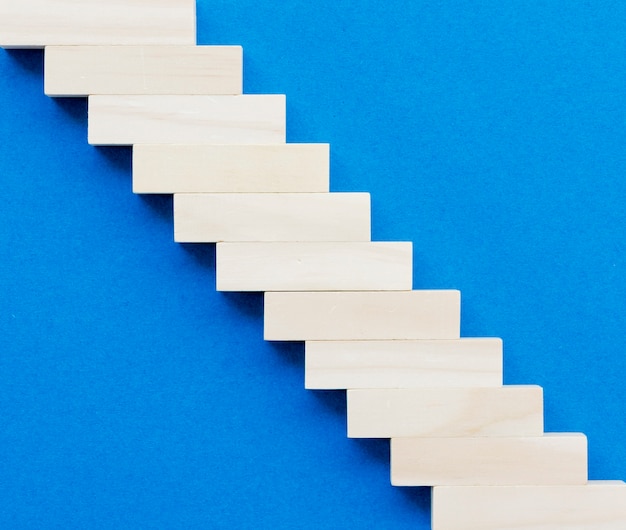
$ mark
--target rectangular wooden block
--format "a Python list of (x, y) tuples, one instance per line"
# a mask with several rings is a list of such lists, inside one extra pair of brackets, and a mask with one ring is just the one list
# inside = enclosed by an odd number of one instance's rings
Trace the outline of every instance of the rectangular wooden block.
[(391, 483), (397, 486), (486, 485), (581, 485), (587, 483), (587, 438), (582, 434), (566, 434), (546, 434), (540, 437), (483, 437), (461, 438), (392, 438), (391, 443)]
[(193, 45), (196, 41), (196, 0), (0, 0), (0, 46), (10, 48), (42, 48), (49, 45)]
[(444, 486), (434, 488), (432, 500), (432, 530), (624, 530), (626, 526), (626, 484), (619, 481), (590, 481), (587, 485), (539, 486), (486, 486), (466, 487)]
[(368, 193), (292, 193), (278, 194), (274, 193), (252, 194), (239, 193), (235, 194), (174, 194), (174, 220), (175, 242), (263, 241), (370, 241), (370, 197)]
[(412, 286), (412, 243), (390, 242), (255, 242), (251, 243), (218, 243), (216, 257), (217, 291), (323, 291), (410, 290)]
[(460, 292), (452, 290), (422, 290), (418, 291), (386, 292), (269, 292), (265, 294), (264, 340), (286, 340), (290, 341), (313, 340), (456, 339), (460, 334)]
[(385, 388), (502, 386), (503, 377), (502, 340), (495, 338), (478, 338), (450, 340), (333, 341), (307, 341), (305, 347), (305, 388), (310, 389), (338, 389)]
[(133, 152), (133, 192), (138, 193), (253, 193), (276, 192), (329, 192), (329, 144), (218, 145), (135, 145)]
[(347, 391), (348, 437), (357, 438), (432, 437), (472, 437), (493, 436), (524, 437), (541, 436), (543, 432), (543, 388), (536, 386), (504, 386), (496, 388), (429, 388), (407, 389), (359, 389)]
[(50, 46), (45, 48), (45, 93), (50, 96), (129, 95), (182, 95), (241, 94), (243, 69), (242, 48), (238, 46)]
[(145, 96), (96, 95), (89, 97), (89, 143), (93, 145), (131, 145), (141, 143), (214, 143), (239, 144), (284, 143), (286, 134), (285, 97), (281, 95), (257, 95), (219, 96), (177, 95)]

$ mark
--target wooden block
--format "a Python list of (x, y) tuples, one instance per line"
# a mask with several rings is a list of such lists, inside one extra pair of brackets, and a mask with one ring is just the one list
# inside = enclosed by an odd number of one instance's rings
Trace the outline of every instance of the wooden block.
[(412, 243), (388, 242), (255, 242), (249, 243), (218, 243), (216, 257), (217, 291), (323, 291), (410, 290), (412, 286)]
[(305, 388), (312, 389), (404, 388), (419, 387), (447, 387), (502, 386), (503, 370), (502, 340), (495, 338), (480, 338), (474, 339), (440, 340), (342, 341), (307, 341), (305, 349)]
[(50, 96), (129, 95), (179, 95), (242, 94), (242, 48), (238, 46), (50, 46), (45, 48), (45, 93)]
[(540, 437), (484, 437), (462, 438), (392, 438), (391, 443), (391, 483), (396, 486), (483, 485), (581, 485), (587, 483), (587, 438), (582, 434), (566, 434), (546, 434)]
[(261, 241), (370, 241), (370, 197), (368, 193), (248, 194), (174, 194), (174, 219), (175, 241), (180, 242)]
[(97, 95), (89, 97), (89, 143), (93, 145), (131, 145), (139, 143), (215, 143), (240, 144), (285, 143), (285, 99), (284, 95), (190, 96), (173, 95), (159, 96), (115, 96)]
[(138, 193), (252, 193), (275, 192), (329, 192), (329, 144), (273, 144), (269, 145), (136, 145), (133, 150), (133, 192)]
[(357, 438), (432, 437), (471, 437), (494, 436), (522, 437), (541, 436), (543, 432), (543, 393), (540, 386), (504, 386), (497, 388), (429, 388), (407, 389), (359, 389), (347, 391), (348, 437)]
[(466, 487), (444, 486), (434, 488), (432, 500), (432, 530), (624, 530), (626, 526), (626, 483), (619, 481), (590, 481), (587, 485), (537, 486), (486, 486)]
[(269, 292), (265, 294), (265, 310), (264, 335), (266, 340), (317, 340), (454, 339), (460, 336), (460, 292), (452, 290), (424, 291), (388, 292), (297, 292), (291, 293)]
[(49, 45), (193, 45), (196, 41), (196, 0), (0, 0), (0, 46), (8, 48), (42, 48)]

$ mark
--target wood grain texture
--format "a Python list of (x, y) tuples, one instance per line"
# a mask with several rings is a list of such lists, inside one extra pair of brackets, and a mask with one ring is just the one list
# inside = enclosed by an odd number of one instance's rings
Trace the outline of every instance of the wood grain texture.
[(50, 46), (45, 48), (45, 65), (44, 92), (50, 96), (130, 95), (233, 95), (242, 93), (243, 61), (241, 46)]
[(277, 194), (273, 193), (255, 194), (174, 194), (174, 222), (175, 240), (179, 242), (264, 241), (370, 241), (370, 196), (366, 193), (311, 193)]
[(503, 377), (502, 339), (493, 338), (477, 338), (453, 340), (307, 341), (305, 347), (305, 387), (311, 389), (401, 388), (422, 387), (440, 387), (501, 386)]
[(467, 487), (441, 486), (433, 488), (432, 507), (432, 530), (624, 530), (626, 526), (626, 484), (619, 481), (590, 481), (586, 486), (489, 486)]
[(386, 242), (259, 242), (255, 243), (217, 243), (216, 259), (217, 291), (309, 291), (408, 290), (412, 289), (412, 243)]
[(0, 46), (10, 48), (42, 48), (49, 45), (193, 45), (196, 41), (196, 0), (0, 0)]
[(89, 117), (88, 138), (91, 145), (131, 145), (141, 143), (214, 143), (239, 144), (284, 143), (286, 134), (285, 97), (280, 95), (201, 96), (195, 95), (141, 96), (97, 95), (89, 97)]
[(269, 292), (265, 294), (264, 336), (266, 340), (359, 340), (392, 339), (458, 339), (460, 332), (460, 292), (452, 290), (418, 291), (389, 292)]
[(409, 438), (392, 438), (391, 443), (391, 484), (398, 486), (481, 485), (579, 485), (587, 483), (587, 438), (582, 434), (546, 434), (540, 437)]
[(520, 436), (524, 437), (539, 436), (543, 435), (543, 393), (540, 386), (504, 386), (497, 388), (429, 388), (407, 389), (359, 389), (347, 391), (348, 436), (354, 438), (438, 437)]
[(133, 152), (133, 192), (138, 193), (253, 193), (276, 192), (329, 192), (329, 144), (218, 145), (135, 145)]

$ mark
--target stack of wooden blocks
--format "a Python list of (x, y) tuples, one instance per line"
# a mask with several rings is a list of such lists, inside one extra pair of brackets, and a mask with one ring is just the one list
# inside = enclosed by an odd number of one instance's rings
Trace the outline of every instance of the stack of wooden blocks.
[(45, 93), (51, 96), (88, 96), (90, 145), (133, 145), (133, 189), (136, 194), (174, 194), (174, 229), (175, 241), (217, 243), (216, 262), (218, 291), (265, 291), (264, 339), (272, 341), (306, 341), (306, 389), (347, 389), (348, 437), (391, 439), (391, 483), (400, 486), (433, 486), (432, 525), (434, 530), (577, 529), (626, 529), (626, 484), (618, 481), (587, 481), (587, 440), (583, 434), (543, 433), (543, 394), (538, 386), (503, 386), (501, 339), (460, 338), (460, 293), (456, 291), (412, 291), (412, 243), (370, 241), (370, 199), (367, 193), (329, 193), (329, 146), (324, 144), (286, 144), (285, 96), (278, 95), (242, 95), (242, 49), (236, 46), (196, 46), (195, 0), (0, 0), (0, 45), (8, 48), (45, 47)]

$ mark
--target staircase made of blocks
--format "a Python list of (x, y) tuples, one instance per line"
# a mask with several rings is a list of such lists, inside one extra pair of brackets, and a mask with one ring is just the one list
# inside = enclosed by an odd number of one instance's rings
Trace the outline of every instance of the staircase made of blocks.
[(174, 194), (174, 240), (183, 243), (216, 243), (217, 290), (264, 293), (264, 338), (269, 341), (305, 341), (305, 386), (309, 389), (345, 389), (347, 393), (347, 437), (391, 439), (391, 484), (432, 487), (432, 529), (437, 530), (541, 530), (626, 530), (626, 484), (619, 481), (588, 481), (587, 438), (580, 433), (544, 433), (542, 388), (535, 386), (503, 386), (502, 341), (498, 338), (460, 338), (460, 292), (453, 290), (412, 290), (413, 259), (411, 242), (372, 242), (369, 193), (329, 193), (329, 146), (325, 144), (290, 144), (286, 143), (286, 111), (284, 95), (242, 95), (242, 48), (235, 46), (196, 46), (195, 0), (129, 0), (125, 2), (40, 0), (0, 0), (0, 45), (9, 48), (45, 48), (45, 93), (51, 97), (82, 96), (89, 97), (89, 144), (133, 146), (133, 191), (142, 194)]

